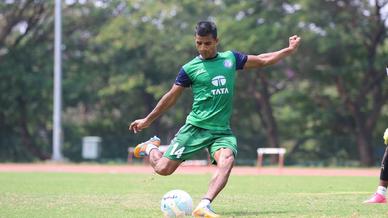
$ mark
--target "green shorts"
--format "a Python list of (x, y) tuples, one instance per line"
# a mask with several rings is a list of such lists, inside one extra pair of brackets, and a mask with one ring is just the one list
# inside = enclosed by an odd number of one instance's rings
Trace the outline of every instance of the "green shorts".
[(200, 151), (205, 148), (207, 148), (211, 158), (211, 162), (214, 164), (216, 163), (214, 157), (216, 151), (222, 148), (227, 148), (231, 149), (235, 157), (237, 154), (237, 143), (236, 138), (233, 134), (231, 130), (220, 131), (218, 130), (209, 130), (194, 126), (190, 124), (186, 123), (178, 132), (173, 139), (170, 144), (167, 150), (163, 155), (169, 159), (174, 160), (184, 161), (190, 159), (192, 155)]

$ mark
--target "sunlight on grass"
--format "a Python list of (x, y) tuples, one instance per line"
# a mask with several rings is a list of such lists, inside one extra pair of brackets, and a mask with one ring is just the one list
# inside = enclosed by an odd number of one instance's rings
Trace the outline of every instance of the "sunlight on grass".
[[(0, 217), (132, 217), (136, 218), (149, 217), (162, 217), (159, 207), (161, 196), (166, 192), (172, 189), (182, 189), (190, 193), (196, 205), (205, 192), (211, 175), (174, 175), (167, 177), (152, 175), (128, 174), (83, 174), (61, 173), (0, 173)], [(225, 217), (381, 217), (388, 217), (386, 205), (367, 205), (360, 203), (371, 195), (376, 187), (378, 178), (370, 177), (341, 177), (287, 176), (232, 176), (227, 186), (213, 203), (214, 209)]]

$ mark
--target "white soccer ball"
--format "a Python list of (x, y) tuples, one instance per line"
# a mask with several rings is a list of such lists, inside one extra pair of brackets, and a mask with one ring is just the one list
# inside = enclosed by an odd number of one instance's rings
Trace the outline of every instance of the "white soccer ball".
[(161, 209), (164, 215), (164, 217), (182, 217), (187, 216), (185, 215), (191, 216), (192, 211), (193, 203), (191, 196), (186, 192), (182, 190), (172, 190), (168, 192), (162, 197), (161, 204)]

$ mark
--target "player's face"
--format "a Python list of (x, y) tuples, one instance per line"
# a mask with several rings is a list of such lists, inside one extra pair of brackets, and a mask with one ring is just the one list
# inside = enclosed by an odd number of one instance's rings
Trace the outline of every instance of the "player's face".
[(216, 55), (218, 42), (218, 38), (215, 39), (211, 36), (213, 35), (202, 36), (196, 35), (195, 38), (196, 47), (199, 53), (202, 57), (202, 58), (207, 59), (212, 58)]

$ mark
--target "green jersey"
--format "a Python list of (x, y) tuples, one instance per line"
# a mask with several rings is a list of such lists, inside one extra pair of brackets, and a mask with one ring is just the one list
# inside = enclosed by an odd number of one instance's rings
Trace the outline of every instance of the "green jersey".
[(198, 56), (183, 66), (180, 73), (177, 78), (175, 84), (185, 86), (191, 86), (193, 94), (193, 103), (191, 112), (185, 122), (201, 128), (213, 130), (230, 130), (230, 120), (232, 112), (236, 70), (242, 69), (246, 61), (247, 56), (237, 52), (227, 51), (217, 53), (216, 57), (209, 59), (202, 59)]

